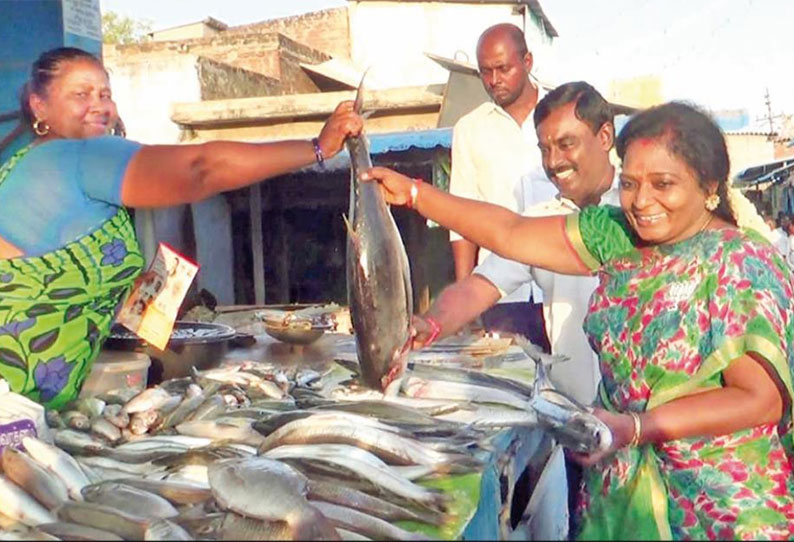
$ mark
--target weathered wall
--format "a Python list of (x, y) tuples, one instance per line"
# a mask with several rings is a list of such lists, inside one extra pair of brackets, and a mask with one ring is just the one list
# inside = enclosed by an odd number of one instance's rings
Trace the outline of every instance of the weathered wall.
[(219, 30), (201, 21), (195, 23), (167, 29), (156, 31), (149, 33), (152, 39), (156, 41), (183, 40), (191, 39), (211, 37), (218, 34)]
[(742, 170), (748, 167), (773, 161), (775, 158), (774, 145), (774, 141), (768, 138), (766, 134), (744, 133), (729, 133), (726, 133), (726, 140), (730, 161), (731, 170), (728, 178), (731, 179)]
[(150, 58), (169, 57), (187, 54), (204, 57), (263, 75), (280, 81), (280, 89), (271, 93), (286, 94), (317, 92), (317, 87), (299, 66), (299, 62), (318, 63), (330, 58), (325, 54), (280, 34), (221, 34), (215, 37), (177, 41), (149, 42), (139, 44), (104, 47), (106, 61), (112, 62), (119, 58), (128, 59), (143, 56)]
[(312, 12), (295, 16), (281, 18), (229, 28), (225, 34), (254, 32), (261, 33), (277, 32), (306, 45), (335, 57), (350, 58), (348, 13), (346, 7), (340, 7)]
[(372, 66), (371, 77), (372, 84), (384, 88), (446, 82), (449, 72), (424, 55), (428, 52), (449, 58), (456, 58), (456, 52), (462, 51), (468, 58), (468, 62), (476, 64), (476, 42), (483, 30), (491, 25), (504, 22), (512, 23), (524, 29), (529, 47), (535, 58), (534, 74), (544, 81), (544, 71), (551, 70), (551, 40), (533, 21), (531, 16), (513, 12), (515, 6), (508, 4), (497, 5), (468, 3), (417, 2), (400, 3), (391, 1), (358, 3), (351, 1), (348, 5), (350, 25), (352, 62), (361, 69)]
[(198, 59), (196, 55), (188, 54), (179, 55), (137, 55), (128, 57), (106, 56), (105, 63), (110, 75), (113, 94), (130, 139), (150, 144), (167, 144), (179, 141), (180, 132), (178, 126), (170, 120), (170, 108), (172, 102), (197, 101), (201, 99), (201, 90), (196, 70)]
[(197, 57), (196, 70), (200, 86), (200, 92), (201, 100), (212, 100), (282, 94), (281, 83), (277, 80), (260, 74), (202, 57)]

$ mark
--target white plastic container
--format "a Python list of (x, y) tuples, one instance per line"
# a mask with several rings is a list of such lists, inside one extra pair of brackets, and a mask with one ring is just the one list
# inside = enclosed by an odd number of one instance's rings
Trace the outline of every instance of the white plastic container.
[(45, 410), (43, 406), (19, 394), (10, 391), (8, 384), (5, 380), (0, 379), (0, 453), (5, 446), (19, 447), (23, 437), (30, 436), (35, 436), (44, 441), (52, 442), (52, 438), (45, 420)]
[(80, 397), (90, 397), (118, 389), (138, 389), (142, 391), (146, 388), (148, 379), (148, 370), (151, 364), (151, 360), (146, 354), (134, 352), (103, 350), (95, 361), (90, 374), (87, 378), (80, 393)]

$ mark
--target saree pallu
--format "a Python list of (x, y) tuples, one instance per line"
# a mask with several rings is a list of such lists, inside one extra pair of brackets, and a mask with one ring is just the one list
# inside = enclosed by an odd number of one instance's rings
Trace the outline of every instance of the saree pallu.
[(696, 437), (619, 450), (615, 455), (586, 470), (578, 514), (581, 540), (660, 540), (790, 539), (794, 533), (794, 475), (792, 471), (792, 363), (794, 359), (794, 284), (790, 270), (775, 249), (756, 234), (732, 229), (708, 230), (677, 244), (628, 250), (626, 239), (620, 240), (618, 223), (601, 210), (600, 215), (582, 213), (581, 239), (593, 239), (602, 231), (601, 251), (584, 246), (571, 235), (573, 248), (603, 264), (600, 284), (593, 295), (585, 329), (600, 356), (602, 379), (599, 401), (604, 408), (620, 412), (643, 412), (690, 394), (721, 387), (723, 371), (735, 360), (751, 352), (762, 358), (788, 404), (779, 423), (763, 425), (715, 437)]
[[(49, 408), (60, 408), (77, 396), (109, 331), (117, 309), (144, 263), (129, 214), (122, 207), (95, 231), (43, 256), (0, 259), (0, 376), (8, 382), (12, 390), (25, 395)], [(10, 160), (0, 172), (0, 180), (21, 156), (23, 151)]]

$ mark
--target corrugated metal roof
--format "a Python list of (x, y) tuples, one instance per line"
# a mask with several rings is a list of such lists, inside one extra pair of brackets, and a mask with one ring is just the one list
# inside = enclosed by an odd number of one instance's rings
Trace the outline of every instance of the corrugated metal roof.
[[(488, 4), (526, 5), (541, 21), (544, 28), (550, 37), (559, 37), (558, 33), (544, 12), (540, 4), (539, 0), (516, 0), (512, 1), (506, 0), (433, 0), (443, 3)], [(427, 2), (432, 0), (398, 0), (401, 2)], [(362, 2), (367, 1), (385, 1), (383, 0), (347, 0), (350, 1)]]
[[(390, 152), (402, 152), (414, 149), (431, 149), (439, 147), (450, 149), (452, 144), (452, 128), (439, 128), (435, 129), (375, 134), (368, 134), (370, 145), (370, 155), (384, 154)], [(326, 170), (335, 170), (349, 168), (350, 163), (348, 151), (344, 150), (331, 159), (327, 160), (324, 166), (314, 165), (303, 169), (302, 171), (320, 172)]]

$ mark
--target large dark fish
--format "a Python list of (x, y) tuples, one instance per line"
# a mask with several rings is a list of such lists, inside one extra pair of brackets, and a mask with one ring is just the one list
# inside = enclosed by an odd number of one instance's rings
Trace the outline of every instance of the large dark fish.
[[(359, 176), (372, 167), (367, 138), (364, 134), (348, 138), (346, 145), (350, 156), (352, 173), (349, 217), (346, 221), (348, 228), (347, 255), (347, 279), (348, 299), (355, 336), (362, 379), (371, 388), (385, 390), (389, 383), (401, 375), (405, 367), (410, 336), (410, 320), (413, 310), (413, 298), (408, 260), (399, 231), (377, 183), (359, 182)], [(361, 113), (363, 78), (355, 101), (355, 110)]]

